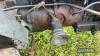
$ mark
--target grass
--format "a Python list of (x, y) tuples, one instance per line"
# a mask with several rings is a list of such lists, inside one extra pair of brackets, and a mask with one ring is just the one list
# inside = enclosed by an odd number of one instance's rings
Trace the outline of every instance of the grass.
[[(98, 33), (94, 36), (92, 36), (90, 32), (78, 32), (76, 33), (74, 32), (72, 27), (66, 27), (68, 28), (64, 28), (65, 32), (68, 32), (70, 34), (71, 38), (69, 42), (65, 45), (61, 46), (55, 46), (51, 44), (51, 38), (52, 32), (49, 30), (48, 30), (41, 32), (36, 33), (38, 32), (34, 32), (32, 33), (33, 37), (30, 37), (29, 41), (30, 41), (29, 47), (28, 48), (24, 50), (20, 50), (20, 52), (22, 55), (23, 56), (32, 56), (30, 55), (34, 56), (32, 55), (37, 56), (100, 56), (100, 52), (99, 54), (100, 50), (100, 33)], [(93, 53), (77, 53), (77, 49), (78, 47), (87, 48), (94, 48), (95, 50), (95, 52)]]

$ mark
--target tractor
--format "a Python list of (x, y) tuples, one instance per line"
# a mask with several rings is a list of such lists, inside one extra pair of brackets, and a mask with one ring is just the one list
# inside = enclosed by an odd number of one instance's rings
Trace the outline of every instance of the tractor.
[[(53, 31), (51, 43), (54, 45), (63, 45), (67, 43), (70, 39), (71, 38), (69, 34), (65, 32), (64, 33), (63, 27), (71, 26), (73, 27), (75, 32), (91, 31), (91, 32), (93, 35), (98, 31), (100, 30), (100, 1), (98, 0), (0, 0), (0, 22), (0, 37), (1, 35), (0, 42), (0, 46), (1, 50), (0, 51), (4, 50), (4, 54), (6, 52), (5, 56), (10, 56), (8, 55), (15, 56), (20, 56), (18, 51), (16, 50), (19, 49), (23, 49), (27, 47), (28, 43), (28, 39), (31, 32), (40, 32), (48, 29)], [(15, 54), (9, 54), (9, 52), (13, 52)], [(5, 55), (1, 53), (0, 54), (2, 56), (4, 56)]]

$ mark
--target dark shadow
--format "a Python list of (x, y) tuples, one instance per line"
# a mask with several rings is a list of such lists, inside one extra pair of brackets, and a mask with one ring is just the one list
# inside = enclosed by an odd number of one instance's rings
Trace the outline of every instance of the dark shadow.
[(3, 36), (0, 35), (0, 49), (12, 47), (16, 46), (15, 45), (14, 43), (10, 38)]

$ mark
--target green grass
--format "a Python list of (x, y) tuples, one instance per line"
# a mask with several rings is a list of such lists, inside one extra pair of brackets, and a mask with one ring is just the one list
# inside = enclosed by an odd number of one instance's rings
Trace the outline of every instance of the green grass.
[[(77, 56), (75, 55), (84, 56), (96, 56), (96, 55), (100, 56), (99, 50), (100, 48), (99, 45), (100, 47), (99, 43), (100, 44), (99, 40), (100, 38), (100, 33), (98, 34), (94, 37), (92, 36), (90, 32), (78, 32), (76, 33), (74, 32), (72, 27), (71, 27), (64, 28), (65, 32), (68, 32), (70, 34), (71, 38), (69, 42), (65, 45), (61, 46), (55, 46), (51, 44), (51, 39), (52, 31), (48, 30), (41, 32), (37, 32), (39, 33), (35, 32), (31, 33), (33, 34), (33, 39), (31, 36), (30, 39), (30, 43), (28, 48), (24, 50), (20, 50), (20, 51), (22, 55), (23, 56), (30, 56), (30, 54), (34, 54), (34, 56)], [(77, 51), (76, 51), (78, 47), (87, 48), (95, 48), (96, 52), (95, 50), (96, 53), (77, 53)], [(99, 49), (97, 49), (98, 47)]]

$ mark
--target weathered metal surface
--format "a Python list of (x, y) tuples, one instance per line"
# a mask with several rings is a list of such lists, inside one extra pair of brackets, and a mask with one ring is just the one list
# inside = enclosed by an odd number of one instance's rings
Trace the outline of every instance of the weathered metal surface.
[(15, 44), (17, 44), (17, 48), (23, 48), (27, 46), (28, 40), (28, 30), (22, 26), (22, 25), (18, 23), (15, 17), (16, 13), (16, 10), (14, 10), (6, 12), (3, 11), (3, 7), (0, 7), (0, 35), (5, 36), (14, 40)]

